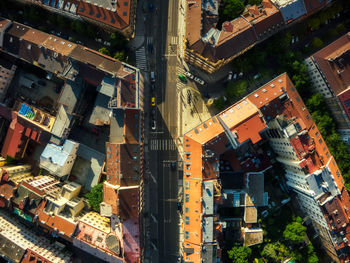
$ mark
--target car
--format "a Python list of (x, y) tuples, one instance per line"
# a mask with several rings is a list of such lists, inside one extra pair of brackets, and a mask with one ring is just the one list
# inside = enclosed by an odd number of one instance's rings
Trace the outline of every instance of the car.
[(154, 91), (155, 91), (155, 84), (153, 82), (151, 85), (151, 90)]
[(171, 170), (175, 171), (176, 169), (176, 162), (171, 162), (170, 166), (171, 168)]
[(57, 85), (55, 89), (55, 92), (58, 94), (60, 94), (62, 87), (63, 86)]
[(231, 71), (229, 71), (227, 79), (227, 81), (231, 81), (233, 77), (233, 72)]
[(153, 108), (156, 104), (156, 102), (155, 97), (152, 97), (151, 100), (151, 105)]
[(47, 84), (46, 82), (42, 80), (38, 80), (38, 84), (45, 87)]
[(184, 83), (187, 83), (187, 80), (185, 76), (181, 74), (178, 74), (179, 79)]
[(156, 121), (154, 120), (152, 120), (151, 125), (152, 130), (156, 130)]
[(194, 81), (200, 84), (201, 85), (205, 85), (205, 82), (201, 79), (197, 77), (194, 77)]
[(194, 79), (194, 77), (191, 73), (187, 71), (187, 72), (184, 73), (185, 76), (192, 80)]
[(155, 82), (155, 73), (153, 71), (150, 73), (151, 81), (151, 82)]

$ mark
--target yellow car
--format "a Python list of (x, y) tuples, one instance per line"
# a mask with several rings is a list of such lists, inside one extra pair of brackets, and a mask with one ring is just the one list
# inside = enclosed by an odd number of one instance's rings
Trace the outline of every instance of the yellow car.
[(152, 97), (151, 100), (151, 106), (153, 106), (153, 108), (156, 104), (155, 97)]

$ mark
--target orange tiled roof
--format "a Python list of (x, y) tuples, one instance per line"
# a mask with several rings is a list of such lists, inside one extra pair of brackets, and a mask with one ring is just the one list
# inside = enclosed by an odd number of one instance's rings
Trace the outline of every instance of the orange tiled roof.
[(106, 9), (106, 8), (98, 6), (93, 3), (88, 3), (84, 1), (80, 1), (77, 10), (77, 14), (89, 18), (118, 29), (123, 29), (129, 25), (130, 13), (130, 8), (131, 0), (124, 0), (122, 1), (117, 1), (116, 11)]

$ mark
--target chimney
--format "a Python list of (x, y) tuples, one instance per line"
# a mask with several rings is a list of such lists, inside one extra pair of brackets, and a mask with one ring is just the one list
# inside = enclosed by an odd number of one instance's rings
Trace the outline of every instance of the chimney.
[(233, 32), (233, 27), (232, 23), (231, 23), (227, 21), (227, 23), (226, 21), (223, 25), (224, 31), (229, 32)]
[(255, 15), (259, 15), (259, 10), (257, 6), (256, 5), (252, 5), (254, 6), (249, 7), (248, 11), (250, 12), (248, 13)]

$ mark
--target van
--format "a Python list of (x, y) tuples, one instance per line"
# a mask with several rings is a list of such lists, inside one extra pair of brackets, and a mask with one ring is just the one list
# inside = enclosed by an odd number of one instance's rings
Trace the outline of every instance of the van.
[(150, 73), (151, 81), (154, 82), (155, 82), (155, 73), (153, 71)]

